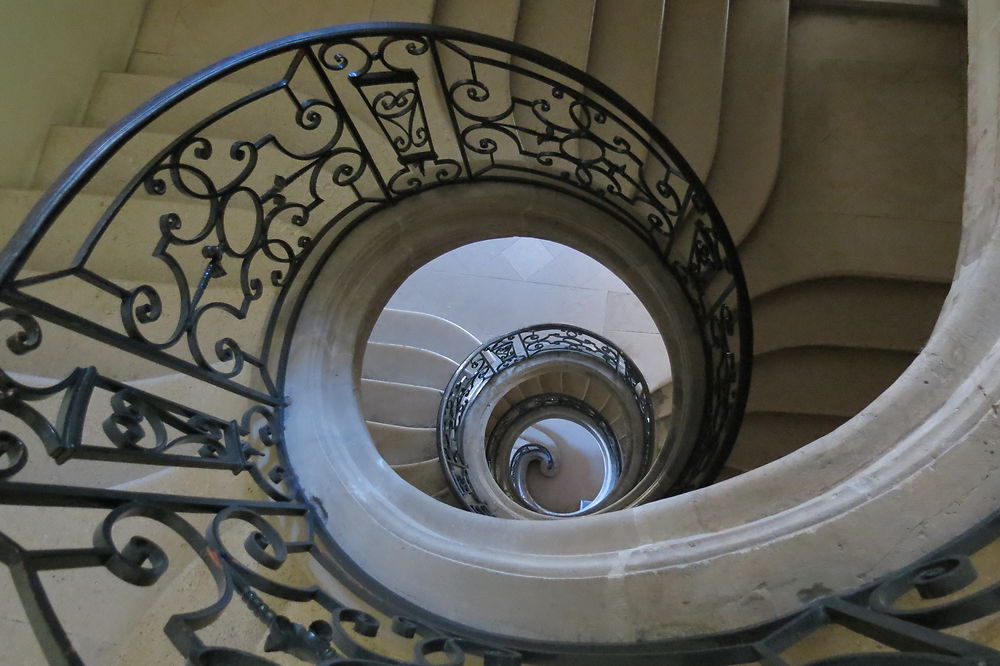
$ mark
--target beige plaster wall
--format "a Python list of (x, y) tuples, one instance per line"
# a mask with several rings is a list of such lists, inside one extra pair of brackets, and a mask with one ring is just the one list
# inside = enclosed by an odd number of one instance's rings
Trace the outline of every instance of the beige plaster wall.
[(106, 70), (121, 71), (126, 67), (147, 0), (0, 0), (0, 16), (2, 20), (2, 37), (0, 43), (0, 107), (0, 143), (5, 158), (0, 163), (0, 187), (25, 187), (30, 183), (49, 127), (54, 124), (77, 124), (82, 120), (93, 85), (99, 73)]

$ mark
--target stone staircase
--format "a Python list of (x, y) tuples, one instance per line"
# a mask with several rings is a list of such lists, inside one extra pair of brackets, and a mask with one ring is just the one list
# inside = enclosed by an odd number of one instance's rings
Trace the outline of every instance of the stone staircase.
[[(327, 25), (359, 21), (402, 20), (456, 26), (509, 39), (543, 50), (605, 81), (656, 122), (702, 176), (738, 242), (754, 305), (755, 377), (744, 427), (729, 464), (731, 474), (763, 465), (831, 431), (866, 406), (906, 368), (930, 333), (951, 279), (960, 228), (964, 120), (961, 28), (899, 18), (913, 46), (901, 50), (891, 34), (893, 20), (803, 11), (790, 17), (788, 1), (736, 2), (716, 0), (631, 0), (626, 11), (614, 0), (367, 0), (275, 2), (151, 0), (127, 72), (106, 72), (97, 83), (82, 126), (53, 126), (30, 190), (0, 190), (0, 211), (10, 232), (65, 167), (109, 125), (168, 84), (242, 48), (290, 33)], [(435, 456), (434, 425), (441, 390), (456, 367), (479, 341), (456, 325), (424, 313), (386, 310), (374, 329), (360, 373), (360, 403), (373, 440), (388, 465), (416, 487), (442, 500), (449, 497)], [(93, 220), (144, 161), (200, 116), (197, 108), (213, 108), (266, 80), (268, 72), (251, 70), (205, 93), (187, 116), (183, 108), (132, 141), (88, 186), (73, 211)], [(109, 632), (104, 654), (126, 664), (169, 649), (154, 613)], [(155, 492), (185, 475), (192, 487), (203, 481), (194, 471), (177, 470), (114, 480), (133, 489)], [(183, 595), (203, 583), (198, 567), (175, 562), (178, 573), (163, 597)], [(256, 632), (262, 644), (266, 633), (252, 618), (212, 630), (224, 633)], [(111, 256), (118, 277), (140, 279), (142, 264)], [(655, 393), (659, 428), (670, 418), (669, 384)], [(124, 378), (167, 383), (173, 378), (122, 369)], [(938, 167), (913, 173), (913, 163), (932, 162)], [(586, 396), (589, 386), (561, 387)], [(849, 20), (852, 30), (837, 32)]]

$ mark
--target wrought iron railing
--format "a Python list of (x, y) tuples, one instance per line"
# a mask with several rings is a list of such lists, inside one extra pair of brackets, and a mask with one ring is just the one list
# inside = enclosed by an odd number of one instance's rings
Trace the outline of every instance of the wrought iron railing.
[[(409, 24), (375, 24), (332, 28), (288, 37), (239, 53), (164, 90), (98, 138), (42, 197), (0, 256), (0, 322), (11, 331), (0, 381), (0, 501), (5, 507), (0, 552), (47, 658), (54, 663), (81, 663), (65, 624), (76, 619), (57, 611), (42, 578), (46, 572), (88, 568), (111, 572), (125, 586), (154, 586), (165, 579), (169, 561), (160, 538), (178, 539), (212, 576), (218, 598), (207, 607), (179, 609), (164, 626), (173, 647), (191, 663), (263, 663), (249, 645), (231, 646), (204, 636), (237, 597), (267, 629), (266, 648), (318, 663), (384, 663), (367, 639), (380, 629), (376, 619), (314, 586), (281, 579), (293, 555), (331, 572), (377, 611), (418, 617), (391, 621), (391, 632), (412, 642), (414, 664), (439, 656), (460, 664), (463, 652), (483, 654), (487, 664), (519, 664), (516, 642), (453, 625), (393, 595), (337, 549), (323, 525), (341, 519), (307, 496), (283, 461), (282, 421), (288, 404), (283, 369), (302, 298), (340, 241), (374, 213), (431, 188), (493, 182), (521, 183), (564, 193), (607, 214), (657, 254), (663, 270), (679, 282), (695, 318), (705, 360), (707, 397), (691, 459), (676, 490), (709, 484), (721, 467), (738, 430), (749, 382), (751, 343), (748, 297), (733, 244), (709, 195), (682, 157), (652, 124), (601, 82), (535, 50), (465, 31)], [(305, 624), (275, 610), (274, 601), (319, 605), (327, 617)], [(205, 112), (204, 94), (236, 80), (244, 91)], [(523, 644), (521, 648), (582, 664), (577, 648)], [(70, 545), (29, 545), (39, 524), (51, 525)], [(225, 533), (235, 523), (250, 532), (240, 548), (226, 544)], [(603, 663), (632, 661), (628, 648), (605, 647)], [(130, 534), (137, 516), (153, 521), (152, 537)], [(167, 119), (195, 115), (184, 131), (164, 130)], [(245, 93), (245, 76), (255, 72), (273, 78)], [(108, 598), (87, 605), (114, 604), (115, 586), (107, 586)]]
[[(471, 476), (467, 452), (470, 446), (479, 455), (485, 456), (495, 478), (499, 478), (500, 486), (510, 491), (516, 489), (519, 470), (510, 466), (493, 444), (496, 437), (472, 437), (475, 441), (467, 443), (466, 414), (484, 389), (502, 373), (516, 372), (515, 368), (529, 361), (554, 355), (591, 359), (610, 370), (633, 403), (641, 425), (641, 439), (633, 444), (629, 455), (639, 458), (636, 478), (628, 479), (631, 486), (649, 470), (654, 449), (654, 413), (645, 379), (633, 361), (615, 344), (603, 337), (581, 328), (563, 324), (541, 324), (520, 329), (486, 342), (471, 353), (455, 372), (444, 392), (438, 415), (437, 438), (442, 468), (455, 497), (469, 510), (486, 515), (494, 515), (482, 494), (484, 480)], [(592, 405), (580, 404), (574, 409), (589, 418), (599, 417)], [(594, 512), (609, 508), (602, 500), (575, 515)], [(617, 457), (620, 465), (622, 454), (617, 441), (612, 436), (614, 452), (608, 454)], [(618, 498), (633, 488), (619, 488)], [(514, 493), (511, 498), (523, 500), (523, 493)]]

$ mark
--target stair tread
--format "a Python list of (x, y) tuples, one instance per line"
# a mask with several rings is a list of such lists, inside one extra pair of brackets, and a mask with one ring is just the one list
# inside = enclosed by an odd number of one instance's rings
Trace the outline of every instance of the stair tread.
[(461, 362), (480, 345), (480, 341), (473, 335), (457, 324), (446, 319), (430, 314), (390, 308), (386, 308), (381, 314), (369, 338), (369, 342), (392, 344), (403, 344), (423, 348), (446, 357), (456, 362)]
[(952, 280), (959, 239), (954, 222), (920, 219), (910, 217), (856, 216), (811, 211), (806, 215), (795, 216), (795, 234), (789, 234), (784, 224), (765, 224), (740, 247), (740, 258), (752, 298), (795, 284), (818, 279), (839, 277), (892, 279), (947, 284)]
[(844, 422), (845, 418), (834, 415), (794, 414), (768, 412), (766, 413), (749, 413), (745, 415), (739, 435), (726, 464), (739, 469), (750, 470), (777, 459), (831, 432)]
[(424, 386), (444, 390), (458, 366), (456, 362), (436, 352), (412, 346), (377, 342), (369, 342), (365, 351), (362, 372), (362, 377), (418, 386)]
[[(171, 280), (171, 274), (164, 268), (163, 273), (150, 274), (149, 259), (161, 237), (157, 221), (166, 212), (173, 212), (186, 221), (204, 221), (205, 205), (192, 199), (166, 200), (137, 194), (125, 205), (88, 262), (88, 267), (109, 278), (154, 282)], [(46, 235), (31, 255), (27, 268), (38, 273), (62, 269), (69, 266), (92, 227), (76, 222), (82, 220), (98, 220), (114, 201), (114, 194), (83, 192), (74, 197), (56, 223), (59, 233)], [(0, 236), (10, 238), (35, 204), (46, 192), (39, 189), (17, 190), (0, 188), (0, 217), (3, 221)], [(212, 289), (240, 289), (238, 272), (213, 281)], [(204, 259), (198, 261), (196, 277), (203, 269)], [(114, 245), (115, 252), (101, 251), (107, 245)]]
[(551, 372), (539, 376), (540, 384), (544, 392), (553, 393), (561, 393), (563, 389), (562, 373), (558, 372)]
[[(181, 77), (246, 48), (292, 34), (326, 26), (388, 20), (397, 21), (430, 22), (434, 0), (340, 0), (334, 4), (326, 0), (297, 0), (256, 7), (250, 12), (244, 0), (215, 0), (211, 3), (153, 0), (149, 6), (135, 45), (135, 53), (159, 56), (161, 70)], [(133, 58), (132, 66), (142, 66), (143, 62)], [(227, 27), (219, 31), (220, 25)]]
[(589, 405), (600, 412), (603, 410), (611, 398), (611, 394), (607, 390), (599, 381), (591, 381), (588, 386), (583, 400)]
[(433, 20), (434, 24), (456, 27), (506, 39), (513, 39), (518, 21), (518, 12), (520, 0), (492, 0), (488, 3), (472, 2), (465, 0), (437, 0), (434, 7)]
[(448, 489), (448, 485), (438, 459), (433, 459), (410, 464), (393, 466), (394, 470), (405, 480), (418, 489), (432, 496)]
[(757, 356), (754, 360), (754, 383), (747, 402), (746, 412), (778, 412), (834, 416), (848, 418), (857, 414), (880, 395), (913, 362), (913, 353), (881, 350), (809, 347), (782, 350)]
[(580, 400), (584, 400), (587, 394), (591, 382), (589, 376), (572, 373), (567, 373), (564, 378), (563, 383), (563, 391), (567, 394)]
[[(761, 296), (752, 302), (755, 343), (753, 352), (757, 355), (776, 350), (812, 345), (864, 348), (919, 352), (926, 342), (926, 332), (933, 329), (949, 288), (942, 283), (873, 279), (836, 279), (796, 284)], [(886, 303), (894, 304), (887, 312)]]
[(788, 26), (788, 0), (768, 0), (760, 3), (733, 3), (730, 9), (723, 82), (724, 90), (716, 154), (706, 185), (727, 224), (731, 235), (737, 243), (747, 235), (757, 221), (769, 197), (777, 175), (780, 157)]
[[(104, 127), (109, 126), (176, 82), (177, 78), (144, 74), (104, 72), (99, 76), (84, 119), (84, 125)], [(225, 79), (214, 81), (211, 85), (193, 93), (149, 124), (149, 130), (176, 134), (187, 131), (209, 115), (285, 76), (286, 65), (273, 79), (259, 83)], [(214, 131), (242, 138), (256, 139), (268, 132), (282, 134), (283, 128), (291, 134), (298, 108), (287, 95), (275, 93), (251, 103), (215, 121)], [(300, 66), (291, 80), (291, 88), (299, 99), (328, 99), (328, 94), (321, 81), (310, 68)]]
[(586, 69), (590, 47), (591, 33), (596, 4), (596, 0), (547, 0), (543, 2), (521, 2), (514, 41), (542, 51), (580, 69)]
[(385, 460), (391, 465), (409, 464), (426, 460), (435, 457), (437, 453), (436, 428), (411, 427), (367, 421), (368, 428), (376, 447)]
[(362, 410), (367, 421), (396, 425), (425, 428), (436, 428), (436, 419), (442, 391), (430, 388), (371, 379), (361, 379)]
[[(86, 193), (118, 194), (133, 175), (154, 156), (177, 138), (176, 133), (155, 132), (146, 130), (140, 133), (123, 146), (117, 155), (98, 171), (86, 186)], [(32, 187), (43, 189), (56, 180), (73, 160), (105, 132), (101, 127), (57, 125), (51, 127), (43, 149)]]
[[(135, 176), (157, 155), (178, 138), (178, 133), (163, 132), (147, 129), (140, 132), (126, 143), (93, 176), (84, 188), (83, 193), (92, 194), (118, 195)], [(68, 165), (105, 132), (100, 127), (53, 125), (49, 131), (31, 188), (43, 189), (59, 178)], [(302, 167), (304, 163), (281, 154), (270, 145), (259, 152), (256, 166), (245, 182), (246, 186), (261, 192), (273, 186), (274, 176), (291, 174)], [(210, 132), (198, 135), (211, 142), (213, 150), (208, 169), (213, 177), (234, 177), (243, 163), (231, 161), (229, 152), (236, 140), (227, 135)], [(196, 200), (170, 185), (164, 195), (150, 195), (141, 185), (131, 197), (164, 202), (192, 202)], [(337, 201), (344, 191), (331, 182), (320, 188), (319, 194), (328, 200)], [(231, 206), (248, 210), (251, 204), (243, 197), (234, 197)], [(184, 151), (184, 159), (198, 163), (192, 146)]]
[(644, 116), (651, 117), (655, 93), (664, 4), (662, 0), (630, 0), (627, 11), (623, 11), (620, 0), (598, 0), (594, 12), (591, 43), (587, 67), (587, 72), (624, 96)]
[(722, 101), (726, 35), (730, 0), (670, 0), (665, 7), (653, 117), (653, 122), (674, 144), (702, 180), (707, 176), (717, 145)]
[[(177, 82), (177, 77), (121, 72), (102, 72), (99, 76), (82, 123), (87, 126), (104, 127), (109, 126), (163, 90)], [(213, 98), (231, 101), (251, 92), (260, 86), (244, 83), (236, 83), (221, 79), (197, 94), (201, 95), (210, 92)], [(160, 125), (157, 129), (161, 131), (182, 131), (204, 116), (209, 109), (202, 109), (197, 117), (183, 123), (176, 122)], [(172, 109), (162, 120), (189, 114), (177, 114)], [(227, 102), (221, 102), (213, 108), (220, 108)]]

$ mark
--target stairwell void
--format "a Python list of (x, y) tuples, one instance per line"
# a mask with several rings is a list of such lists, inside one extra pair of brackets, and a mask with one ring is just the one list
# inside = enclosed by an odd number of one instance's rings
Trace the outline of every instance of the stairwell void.
[[(561, 514), (579, 514), (584, 500), (592, 511), (598, 509), (597, 495), (610, 500), (615, 486), (621, 491), (636, 484), (643, 457), (650, 460), (666, 439), (672, 404), (669, 356), (650, 315), (625, 284), (600, 263), (571, 248), (533, 238), (502, 238), (467, 245), (442, 255), (409, 275), (381, 313), (366, 347), (361, 377), (361, 398), (365, 418), (377, 450), (396, 472), (429, 495), (460, 506), (476, 505), (485, 511), (482, 502), (456, 489), (470, 482), (464, 474), (460, 482), (447, 466), (442, 467), (438, 447), (460, 446), (452, 412), (459, 404), (492, 399), (477, 425), (469, 421), (461, 438), (475, 441), (462, 456), (490, 456), (491, 475), (509, 491), (539, 483)], [(492, 378), (487, 394), (453, 379), (485, 360), (516, 337), (521, 361), (508, 358), (503, 374)], [(557, 415), (564, 417), (548, 435), (534, 427), (534, 422)], [(551, 436), (556, 432), (577, 433), (558, 447)], [(524, 427), (532, 428), (533, 442), (517, 439)], [(618, 376), (618, 358), (634, 368)], [(558, 500), (558, 487), (563, 487), (575, 497)], [(623, 451), (626, 458), (626, 480), (620, 480)], [(491, 484), (483, 475), (472, 485)], [(504, 471), (498, 468), (497, 455), (505, 459)], [(588, 480), (593, 489), (580, 495)], [(521, 498), (522, 507), (535, 502)]]

